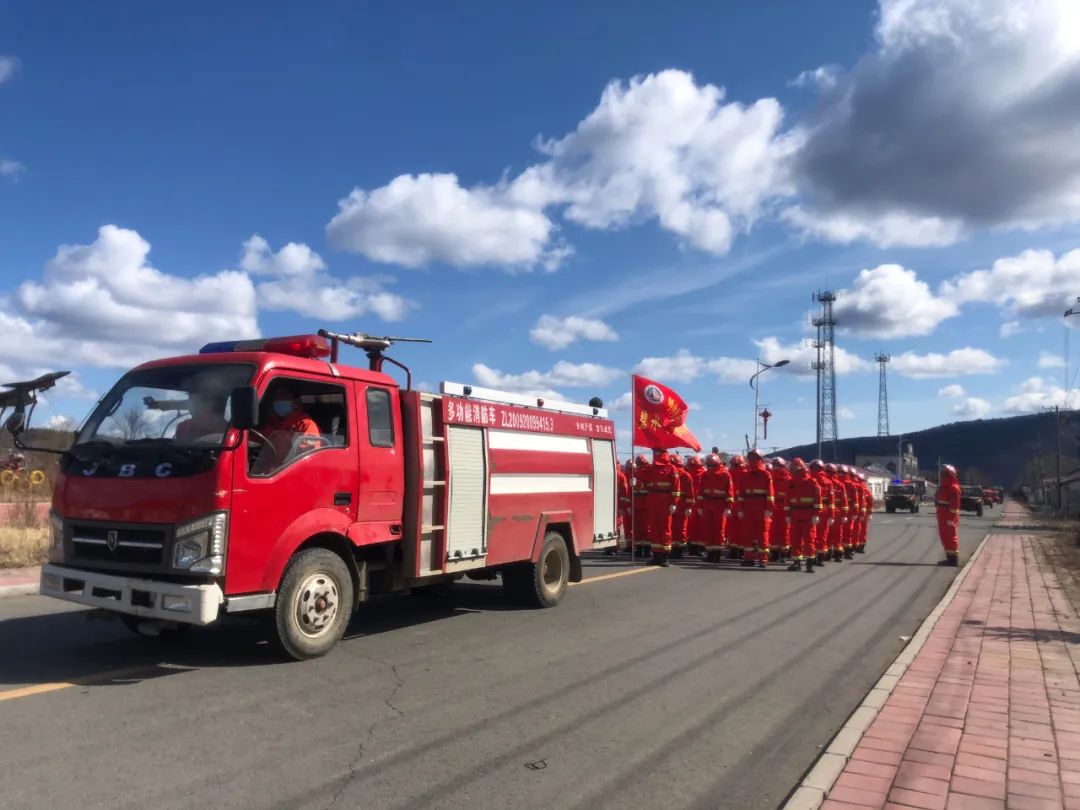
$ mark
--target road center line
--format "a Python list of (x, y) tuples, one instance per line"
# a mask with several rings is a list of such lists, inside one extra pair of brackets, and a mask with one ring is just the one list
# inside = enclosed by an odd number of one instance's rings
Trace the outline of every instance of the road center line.
[(67, 682), (51, 682), (24, 686), (0, 692), (0, 702), (52, 692), (79, 686), (86, 686), (140, 672), (146, 672), (153, 669), (158, 665), (150, 664), (82, 676)]
[(583, 585), (638, 574), (647, 573), (660, 570), (658, 567), (644, 567), (634, 568), (618, 572), (588, 578), (576, 583), (572, 582), (567, 584), (571, 587), (578, 585)]

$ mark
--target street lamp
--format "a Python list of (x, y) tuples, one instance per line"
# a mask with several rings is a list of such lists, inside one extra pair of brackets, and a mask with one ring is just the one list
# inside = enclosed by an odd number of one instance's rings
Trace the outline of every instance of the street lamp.
[(759, 387), (758, 378), (761, 374), (770, 369), (779, 368), (789, 364), (790, 360), (784, 359), (772, 364), (765, 363), (758, 358), (756, 361), (759, 367), (755, 374), (750, 378), (749, 384), (753, 389), (755, 394), (754, 407), (754, 434), (753, 449), (757, 449), (759, 409)]

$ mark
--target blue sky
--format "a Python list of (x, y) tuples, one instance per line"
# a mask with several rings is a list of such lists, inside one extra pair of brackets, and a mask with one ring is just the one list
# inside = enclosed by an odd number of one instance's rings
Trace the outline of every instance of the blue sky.
[(1080, 17), (1068, 0), (937, 0), (813, 3), (606, 3), (322, 4), (317, 15), (296, 4), (190, 4), (177, 14), (158, 4), (0, 3), (0, 224), (0, 377), (71, 366), (76, 379), (49, 399), (47, 417), (81, 417), (124, 368), (148, 357), (182, 353), (208, 340), (311, 331), (321, 326), (430, 337), (435, 344), (400, 351), (424, 383), (447, 379), (616, 402), (635, 368), (669, 382), (697, 407), (689, 422), (705, 442), (735, 449), (753, 425), (748, 373), (755, 356), (792, 359), (791, 370), (763, 376), (763, 401), (773, 413), (768, 445), (812, 440), (814, 381), (804, 376), (811, 292), (829, 285), (840, 291), (840, 435), (873, 434), (877, 416), (876, 350), (890, 351), (890, 416), (894, 433), (976, 416), (1007, 415), (1065, 402), (1074, 369), (1062, 368), (1065, 332), (1061, 314), (1080, 290), (1080, 173), (1075, 146), (1080, 94)]

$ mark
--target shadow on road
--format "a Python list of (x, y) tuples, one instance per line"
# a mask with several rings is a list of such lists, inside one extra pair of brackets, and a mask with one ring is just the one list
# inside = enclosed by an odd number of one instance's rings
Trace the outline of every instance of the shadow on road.
[[(279, 665), (286, 663), (270, 641), (273, 631), (268, 614), (230, 616), (218, 625), (168, 637), (143, 638), (133, 635), (117, 620), (98, 620), (94, 611), (72, 611), (7, 619), (0, 624), (0, 691), (28, 685), (63, 682), (84, 685), (125, 685), (195, 669)], [(377, 596), (356, 612), (344, 636), (345, 641), (474, 613), (523, 609), (507, 603), (499, 583), (460, 582), (449, 586), (408, 595)]]

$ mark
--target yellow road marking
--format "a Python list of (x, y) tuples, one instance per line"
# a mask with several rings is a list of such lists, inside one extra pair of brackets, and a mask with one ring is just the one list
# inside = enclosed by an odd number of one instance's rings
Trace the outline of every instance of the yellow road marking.
[(647, 573), (660, 570), (658, 567), (644, 567), (634, 568), (618, 572), (588, 578), (576, 583), (567, 583), (571, 587), (577, 585), (582, 585), (609, 580), (632, 575)]
[(148, 664), (136, 667), (132, 667), (83, 676), (68, 682), (53, 682), (37, 684), (12, 689), (0, 692), (0, 702), (52, 692), (74, 687), (87, 685), (120, 677), (138, 672), (144, 672), (154, 669), (158, 665)]

